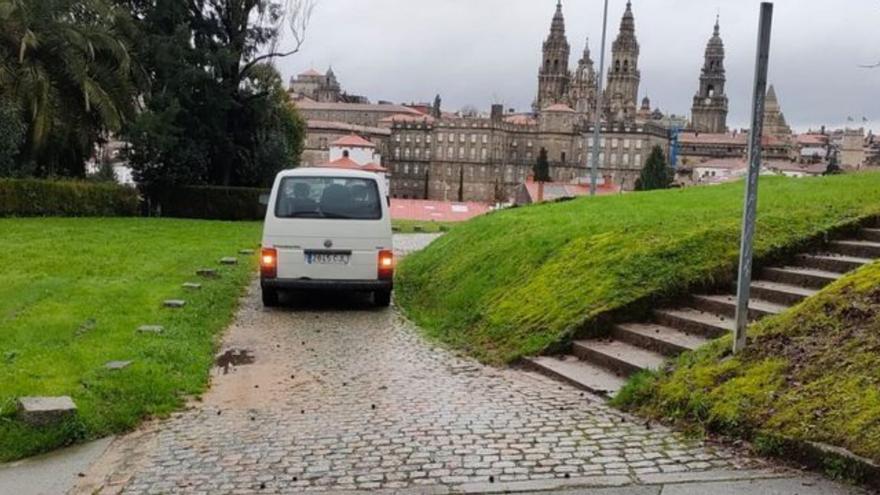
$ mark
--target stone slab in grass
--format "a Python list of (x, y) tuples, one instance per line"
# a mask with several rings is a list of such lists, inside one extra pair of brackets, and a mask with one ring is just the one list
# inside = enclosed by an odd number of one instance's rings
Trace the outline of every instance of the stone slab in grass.
[(234, 265), (238, 264), (238, 259), (234, 257), (223, 257), (225, 258), (221, 258), (220, 263), (224, 265)]
[(205, 268), (197, 270), (196, 274), (199, 276), (206, 278), (216, 278), (219, 276), (216, 270), (212, 269)]
[(121, 370), (126, 368), (132, 364), (132, 361), (110, 361), (103, 366), (109, 370)]
[(163, 302), (164, 307), (169, 308), (182, 308), (186, 305), (186, 301), (182, 300), (174, 299), (170, 299), (172, 300), (167, 300)]
[(164, 327), (159, 325), (142, 325), (136, 330), (140, 333), (159, 334), (164, 333)]
[(47, 426), (59, 423), (76, 415), (77, 408), (70, 396), (60, 396), (58, 397), (22, 397), (18, 399), (18, 415), (19, 419), (28, 424), (34, 426)]
[(251, 249), (243, 249), (239, 251), (239, 254), (244, 255), (253, 255), (255, 252), (255, 250)]
[(202, 285), (198, 283), (189, 282), (187, 282), (182, 285), (183, 289), (193, 290), (197, 290), (202, 288)]

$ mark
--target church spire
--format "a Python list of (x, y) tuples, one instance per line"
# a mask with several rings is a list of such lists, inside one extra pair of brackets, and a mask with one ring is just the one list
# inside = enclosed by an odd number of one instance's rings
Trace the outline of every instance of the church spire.
[(561, 0), (558, 0), (555, 13), (552, 20), (551, 27), (551, 32), (550, 36), (565, 36), (565, 22), (563, 13), (562, 8), (562, 4)]

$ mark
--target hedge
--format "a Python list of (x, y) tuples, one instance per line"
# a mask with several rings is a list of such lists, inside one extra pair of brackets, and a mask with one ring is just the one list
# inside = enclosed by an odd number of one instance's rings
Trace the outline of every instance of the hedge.
[(7, 216), (33, 217), (38, 216), (137, 216), (139, 212), (139, 195), (135, 188), (115, 184), (65, 180), (9, 179), (0, 179), (0, 217)]
[(151, 208), (154, 213), (164, 217), (242, 221), (263, 220), (266, 212), (266, 206), (260, 204), (260, 196), (269, 193), (269, 189), (252, 188), (208, 186), (184, 186), (186, 187), (163, 188), (154, 195)]

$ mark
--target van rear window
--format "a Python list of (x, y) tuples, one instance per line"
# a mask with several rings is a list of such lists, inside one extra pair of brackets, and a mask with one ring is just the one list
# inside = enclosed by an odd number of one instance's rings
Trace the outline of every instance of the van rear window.
[(371, 179), (331, 177), (287, 177), (282, 179), (279, 189), (274, 214), (279, 218), (295, 218), (376, 220), (382, 219), (381, 199), (376, 181)]

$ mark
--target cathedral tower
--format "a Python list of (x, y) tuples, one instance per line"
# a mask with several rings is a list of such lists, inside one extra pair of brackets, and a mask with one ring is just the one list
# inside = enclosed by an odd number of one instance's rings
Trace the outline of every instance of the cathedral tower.
[(692, 110), (692, 125), (695, 131), (709, 133), (722, 133), (727, 131), (726, 121), (728, 113), (728, 99), (725, 93), (725, 86), (726, 80), (724, 64), (724, 46), (721, 38), (719, 21), (716, 19), (713, 36), (708, 43), (705, 54), (705, 59), (700, 78), (700, 88), (694, 99)]
[(625, 12), (621, 21), (619, 34), (612, 46), (612, 61), (608, 75), (608, 83), (605, 95), (605, 117), (611, 121), (632, 121), (636, 117), (638, 93), (640, 81), (640, 72), (638, 68), (639, 45), (635, 35), (635, 25), (631, 2), (628, 0)]
[(558, 103), (568, 104), (568, 97), (571, 77), (569, 69), (570, 46), (565, 35), (565, 24), (561, 0), (558, 0), (556, 11), (552, 20), (550, 33), (543, 45), (543, 56), (542, 65), (539, 71), (539, 78), (538, 93), (534, 108), (536, 113), (548, 106)]
[(570, 99), (574, 109), (577, 112), (579, 121), (586, 122), (592, 120), (596, 105), (596, 96), (597, 78), (590, 52), (589, 45), (589, 40), (587, 40), (583, 54), (578, 63), (578, 66), (571, 84)]

